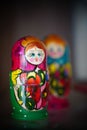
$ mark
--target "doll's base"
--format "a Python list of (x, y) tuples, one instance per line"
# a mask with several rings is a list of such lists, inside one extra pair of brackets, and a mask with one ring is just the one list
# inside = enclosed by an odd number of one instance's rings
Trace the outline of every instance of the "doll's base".
[(23, 113), (22, 112), (20, 113), (21, 112), (16, 112), (16, 111), (11, 113), (12, 117), (12, 118), (20, 120), (39, 120), (44, 119), (48, 117), (48, 113), (46, 109), (45, 108), (41, 110), (31, 111), (27, 111)]
[(23, 129), (27, 130), (31, 130), (32, 129), (39, 130), (37, 129), (41, 130), (39, 129), (43, 130), (44, 129), (45, 130), (47, 128), (48, 124), (48, 118), (41, 120), (33, 120), (35, 121), (31, 120), (33, 121), (29, 120), (15, 120), (13, 119), (11, 124), (12, 126), (12, 128), (14, 128), (18, 130), (25, 130)]

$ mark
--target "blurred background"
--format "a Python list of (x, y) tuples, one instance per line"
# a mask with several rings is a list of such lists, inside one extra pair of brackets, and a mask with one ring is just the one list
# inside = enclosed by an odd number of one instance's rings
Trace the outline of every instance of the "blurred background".
[(70, 46), (71, 52), (71, 58), (73, 73), (73, 81), (74, 83), (79, 82), (86, 82), (87, 80), (87, 57), (86, 59), (87, 53), (87, 0), (40, 0), (42, 1), (35, 0), (31, 0), (25, 1), (27, 0), (23, 1), (15, 1), (9, 2), (9, 1), (1, 3), (0, 4), (0, 55), (1, 59), (0, 66), (0, 78), (1, 76), (0, 83), (1, 84), (0, 91), (0, 98), (1, 96), (0, 102), (2, 103), (1, 108), (1, 113), (3, 113), (3, 108), (7, 106), (6, 110), (8, 110), (10, 105), (9, 98), (9, 73), (11, 65), (11, 49), (14, 43), (20, 38), (27, 35), (32, 35), (37, 37), (43, 40), (45, 36), (49, 34), (54, 33), (59, 35), (66, 40)]

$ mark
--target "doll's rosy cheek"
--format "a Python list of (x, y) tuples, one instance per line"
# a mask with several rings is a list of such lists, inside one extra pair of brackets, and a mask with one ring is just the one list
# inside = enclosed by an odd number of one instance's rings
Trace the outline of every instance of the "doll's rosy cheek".
[(40, 60), (38, 61), (42, 61), (42, 57), (38, 59)]
[(49, 55), (51, 55), (49, 56), (53, 55), (53, 52), (49, 51), (48, 54)]
[(63, 54), (63, 52), (58, 52), (58, 56), (60, 56), (60, 58)]
[(30, 61), (33, 62), (34, 62), (34, 58), (30, 58)]

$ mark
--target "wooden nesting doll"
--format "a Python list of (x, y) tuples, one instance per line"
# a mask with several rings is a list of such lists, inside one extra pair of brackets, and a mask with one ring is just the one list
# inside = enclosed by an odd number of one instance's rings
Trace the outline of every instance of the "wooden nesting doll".
[[(48, 52), (47, 61), (48, 67), (50, 79), (49, 82), (50, 80), (50, 85), (49, 90), (50, 88), (50, 94), (57, 98), (57, 99), (62, 98), (68, 95), (70, 91), (71, 82), (72, 76), (71, 61), (70, 56), (70, 50), (69, 46), (66, 41), (59, 36), (54, 34), (50, 35), (49, 35), (45, 38), (44, 42), (47, 48), (47, 54)], [(56, 99), (55, 100), (56, 102)]]
[(10, 75), (10, 89), (12, 108), (12, 117), (17, 119), (30, 120), (36, 120), (44, 118), (46, 118), (48, 114), (47, 111), (47, 105), (48, 99), (47, 101), (48, 93), (48, 79), (46, 55), (46, 49), (42, 41), (41, 41), (35, 37), (31, 36), (27, 36), (20, 39), (13, 45), (12, 52), (12, 63)]

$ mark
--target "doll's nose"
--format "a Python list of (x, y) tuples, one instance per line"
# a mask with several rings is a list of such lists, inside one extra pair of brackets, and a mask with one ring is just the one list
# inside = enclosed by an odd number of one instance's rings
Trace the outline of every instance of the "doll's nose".
[(36, 56), (35, 60), (38, 61), (38, 58)]

